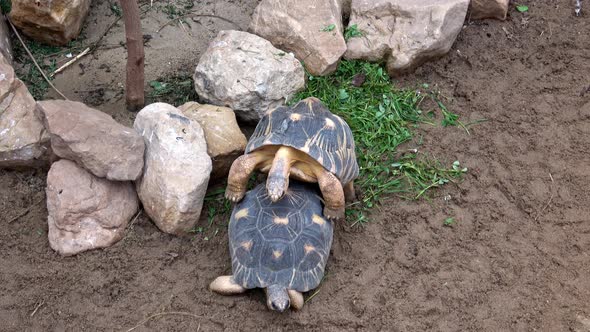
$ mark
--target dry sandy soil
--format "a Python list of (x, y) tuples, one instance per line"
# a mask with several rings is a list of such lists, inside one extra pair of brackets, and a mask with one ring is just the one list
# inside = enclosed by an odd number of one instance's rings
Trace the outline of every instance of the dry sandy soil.
[[(403, 86), (428, 83), (439, 88), (449, 99), (446, 105), (466, 122), (484, 118), (488, 121), (471, 127), (471, 136), (459, 128), (425, 127), (423, 150), (447, 161), (459, 160), (470, 169), (462, 183), (435, 192), (432, 201), (406, 201), (393, 197), (371, 215), (374, 221), (361, 228), (338, 224), (324, 284), (301, 312), (278, 314), (266, 310), (262, 291), (252, 291), (242, 296), (222, 297), (208, 292), (207, 285), (214, 277), (230, 271), (225, 220), (216, 219), (214, 228), (184, 239), (163, 234), (142, 214), (132, 226), (124, 240), (111, 248), (62, 259), (48, 247), (44, 194), (45, 172), (0, 172), (0, 331), (126, 331), (154, 313), (181, 312), (194, 314), (156, 316), (135, 331), (301, 330), (320, 331), (590, 331), (590, 73), (590, 7), (582, 18), (573, 16), (573, 1), (520, 1), (530, 6), (530, 12), (522, 14), (512, 9), (506, 22), (490, 21), (468, 22), (449, 55), (427, 65), (398, 82)], [(56, 83), (70, 98), (87, 101), (129, 125), (134, 117), (122, 108), (124, 49), (101, 50), (81, 62), (85, 68), (74, 66), (56, 79)], [(191, 34), (177, 26), (164, 28), (161, 35), (152, 32), (168, 19), (156, 12), (143, 19), (152, 37), (147, 52), (149, 80), (177, 70), (191, 71), (208, 41), (221, 29), (232, 28), (228, 22), (203, 18), (191, 23)], [(257, 0), (222, 0), (197, 3), (194, 10), (226, 16), (245, 28)], [(96, 38), (113, 19), (107, 1), (95, 0), (85, 32), (88, 39)], [(123, 26), (116, 26), (106, 38), (106, 44), (117, 44), (122, 38)], [(456, 217), (454, 227), (442, 227), (445, 217)], [(7, 222), (28, 209), (28, 213), (13, 222)]]

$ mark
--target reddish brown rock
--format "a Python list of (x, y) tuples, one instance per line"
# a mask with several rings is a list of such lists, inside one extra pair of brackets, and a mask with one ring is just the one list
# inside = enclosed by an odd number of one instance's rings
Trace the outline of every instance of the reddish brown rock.
[(194, 102), (189, 102), (179, 107), (186, 117), (199, 123), (203, 129), (207, 145), (207, 152), (212, 160), (212, 167), (211, 180), (218, 180), (227, 176), (232, 163), (238, 157), (243, 154), (247, 143), (247, 139), (238, 126), (234, 112), (229, 108), (219, 106), (202, 104)]
[(9, 15), (12, 22), (17, 27), (26, 35), (35, 40), (51, 45), (65, 45), (70, 41), (78, 36), (81, 30), (83, 22), (87, 15), (91, 1), (89, 0), (12, 0), (12, 7)]
[(132, 182), (116, 182), (97, 177), (83, 169), (75, 163), (68, 160), (59, 160), (52, 165), (47, 178), (48, 239), (52, 249), (65, 256), (72, 255), (88, 250), (108, 247), (122, 239), (125, 233), (125, 229), (138, 208), (138, 200)]
[(509, 6), (509, 0), (471, 0), (470, 9), (471, 7), (470, 18), (474, 20), (479, 19), (492, 18), (501, 20), (505, 20), (506, 18)]
[(323, 1), (311, 0), (262, 0), (254, 12), (250, 26), (248, 30), (270, 41), (274, 46), (283, 50), (293, 52), (297, 58), (303, 62), (307, 70), (313, 75), (319, 76), (329, 74), (335, 71), (343, 54), (346, 50), (346, 44), (343, 36), (342, 15), (342, 0), (327, 0)]
[(137, 179), (142, 172), (145, 146), (142, 138), (133, 129), (125, 127), (117, 122), (110, 116), (100, 111), (90, 108), (83, 104), (78, 102), (59, 100), (37, 102), (37, 111), (51, 137), (51, 146), (54, 153), (59, 157), (75, 161), (98, 177), (105, 177), (110, 180), (124, 181)]

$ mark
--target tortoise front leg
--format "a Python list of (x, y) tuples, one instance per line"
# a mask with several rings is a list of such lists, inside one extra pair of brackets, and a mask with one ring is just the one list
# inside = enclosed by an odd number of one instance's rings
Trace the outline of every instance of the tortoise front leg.
[(234, 203), (240, 201), (243, 197), (246, 191), (249, 177), (263, 160), (264, 156), (259, 152), (256, 151), (249, 154), (242, 155), (233, 162), (229, 172), (228, 183), (226, 188), (225, 197)]
[(325, 204), (323, 213), (326, 218), (330, 220), (344, 219), (345, 209), (345, 198), (342, 184), (334, 174), (324, 169), (317, 174), (318, 182)]
[(210, 290), (223, 295), (228, 295), (244, 293), (246, 289), (236, 283), (232, 275), (226, 276), (221, 276), (212, 281), (209, 287)]
[(304, 304), (304, 301), (302, 293), (294, 290), (288, 290), (288, 294), (290, 299), (291, 305), (291, 307), (295, 310), (301, 310)]

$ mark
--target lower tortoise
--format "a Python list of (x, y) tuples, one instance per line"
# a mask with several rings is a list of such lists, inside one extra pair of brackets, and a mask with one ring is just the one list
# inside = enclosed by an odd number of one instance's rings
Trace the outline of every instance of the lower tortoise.
[(253, 288), (264, 288), (267, 296), (267, 305), (269, 309), (281, 312), (289, 308), (301, 309), (304, 303), (302, 293), (315, 288), (320, 284), (331, 247), (333, 235), (333, 224), (322, 217), (322, 205), (316, 185), (293, 181), (282, 198), (275, 203), (269, 198), (263, 183), (245, 194), (245, 198), (235, 206), (230, 219), (228, 232), (230, 253), (232, 262), (232, 275), (218, 277), (209, 286), (212, 291), (225, 295), (238, 294)]
[(345, 211), (345, 201), (355, 201), (353, 181), (358, 177), (359, 169), (355, 152), (355, 145), (351, 129), (343, 119), (329, 111), (318, 98), (309, 97), (290, 107), (282, 106), (269, 111), (258, 124), (246, 147), (245, 154), (234, 161), (229, 172), (228, 183), (225, 197), (234, 202), (240, 201), (244, 195), (250, 175), (256, 170), (268, 174), (266, 185), (268, 193), (272, 201), (278, 201), (289, 186), (289, 178), (307, 182), (318, 183), (325, 203), (324, 214), (327, 219), (343, 219)]

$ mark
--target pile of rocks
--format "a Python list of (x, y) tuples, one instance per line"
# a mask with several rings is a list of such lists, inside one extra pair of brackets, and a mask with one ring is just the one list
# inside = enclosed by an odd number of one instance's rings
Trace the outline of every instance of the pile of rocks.
[[(221, 31), (200, 59), (195, 71), (194, 78), (196, 92), (206, 102), (234, 109), (239, 118), (246, 121), (258, 121), (268, 109), (280, 104), (305, 87), (305, 75), (300, 61), (311, 75), (318, 76), (326, 75), (334, 72), (342, 58), (386, 62), (389, 74), (393, 76), (408, 72), (425, 62), (447, 54), (463, 26), (471, 2), (471, 17), (505, 19), (509, 0), (344, 0), (317, 1), (313, 0), (262, 0), (255, 10), (248, 32), (232, 31)], [(349, 35), (345, 39), (344, 18), (348, 18)]]
[[(256, 9), (248, 32), (223, 31), (214, 39), (196, 67), (194, 78), (195, 88), (201, 99), (211, 105), (190, 102), (178, 107), (163, 103), (150, 104), (137, 114), (133, 128), (124, 127), (106, 114), (78, 102), (53, 100), (36, 102), (11, 67), (12, 55), (5, 23), (0, 21), (0, 168), (50, 167), (47, 179), (48, 235), (51, 248), (64, 255), (71, 255), (88, 250), (110, 246), (123, 238), (127, 226), (142, 204), (146, 213), (163, 232), (179, 235), (189, 231), (198, 221), (209, 181), (225, 178), (232, 163), (245, 150), (246, 140), (237, 123), (236, 116), (245, 121), (258, 121), (267, 110), (283, 103), (305, 87), (305, 70), (314, 75), (326, 75), (335, 71), (341, 59), (385, 60), (390, 75), (397, 75), (448, 52), (462, 26), (468, 10), (470, 0), (339, 0), (317, 1), (262, 0)], [(91, 0), (66, 0), (40, 1), (12, 0), (11, 19), (29, 36), (50, 44), (63, 44), (78, 35)], [(471, 17), (505, 19), (509, 0), (480, 1), (471, 0)], [(343, 17), (349, 18), (348, 29), (357, 28), (357, 37), (345, 39)]]

